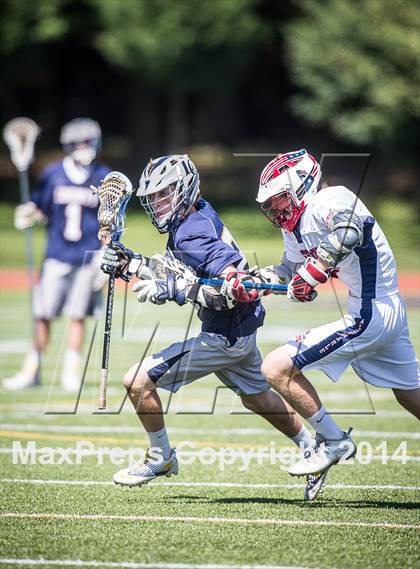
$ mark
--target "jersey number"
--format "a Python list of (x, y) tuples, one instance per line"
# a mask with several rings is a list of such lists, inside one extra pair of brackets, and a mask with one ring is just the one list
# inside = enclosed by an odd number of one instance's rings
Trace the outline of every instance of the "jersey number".
[(82, 209), (81, 205), (77, 204), (68, 204), (65, 208), (65, 217), (64, 238), (69, 241), (75, 242), (79, 241), (82, 237), (81, 223), (82, 219)]

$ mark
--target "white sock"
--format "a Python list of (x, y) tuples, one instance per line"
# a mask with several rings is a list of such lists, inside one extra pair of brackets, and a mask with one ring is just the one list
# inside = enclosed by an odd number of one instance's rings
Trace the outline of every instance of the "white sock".
[(311, 435), (307, 428), (306, 428), (303, 424), (301, 429), (295, 436), (291, 437), (291, 439), (299, 448), (302, 444), (304, 448), (306, 448), (314, 446), (314, 439)]
[(329, 440), (339, 440), (343, 438), (343, 433), (340, 428), (334, 421), (323, 406), (321, 406), (320, 410), (312, 416), (306, 419), (313, 428), (318, 433), (324, 437)]
[(76, 350), (67, 349), (64, 354), (63, 369), (63, 376), (73, 376), (80, 377), (80, 372), (81, 352)]
[(171, 453), (171, 448), (168, 437), (167, 432), (165, 426), (161, 430), (154, 432), (148, 432), (149, 437), (150, 441), (150, 446), (156, 449), (160, 449), (161, 454), (165, 460), (168, 459)]
[(41, 357), (41, 353), (33, 348), (25, 357), (24, 362), (22, 368), (22, 373), (27, 376), (34, 378), (37, 372), (40, 365)]

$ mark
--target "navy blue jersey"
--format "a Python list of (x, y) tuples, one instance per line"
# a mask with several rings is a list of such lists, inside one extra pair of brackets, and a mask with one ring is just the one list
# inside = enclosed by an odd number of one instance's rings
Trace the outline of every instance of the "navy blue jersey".
[(74, 265), (82, 265), (86, 252), (99, 249), (101, 244), (97, 236), (98, 230), (97, 213), (99, 202), (97, 194), (93, 193), (89, 186), (92, 184), (97, 186), (110, 170), (106, 167), (95, 163), (90, 166), (90, 173), (88, 179), (80, 184), (75, 183), (69, 178), (62, 161), (57, 161), (48, 166), (41, 175), (35, 188), (31, 195), (31, 199), (47, 217), (47, 244), (45, 258), (51, 258)]
[[(201, 198), (196, 204), (196, 210), (187, 216), (169, 236), (167, 247), (176, 258), (193, 269), (199, 277), (216, 278), (230, 265), (235, 265), (240, 271), (247, 267), (246, 259), (237, 246), (229, 232), (219, 217), (217, 213), (208, 202)], [(221, 334), (230, 338), (250, 335), (263, 324), (265, 313), (260, 300), (250, 303), (241, 303), (231, 310), (219, 311), (201, 308), (198, 314), (203, 323), (202, 331)]]

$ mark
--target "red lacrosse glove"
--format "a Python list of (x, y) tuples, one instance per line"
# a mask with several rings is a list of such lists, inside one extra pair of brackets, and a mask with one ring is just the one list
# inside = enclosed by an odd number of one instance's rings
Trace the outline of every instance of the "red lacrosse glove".
[(257, 283), (266, 282), (265, 280), (257, 275), (253, 276), (250, 272), (236, 271), (231, 271), (226, 275), (220, 291), (224, 296), (242, 303), (248, 303), (253, 302), (270, 293), (272, 291), (266, 290), (255, 290), (245, 289), (244, 282), (253, 282)]
[(288, 286), (287, 298), (292, 301), (297, 302), (309, 302), (315, 300), (317, 293), (315, 287), (328, 281), (328, 274), (317, 266), (314, 259), (310, 258), (306, 260), (305, 265), (300, 268), (290, 282)]

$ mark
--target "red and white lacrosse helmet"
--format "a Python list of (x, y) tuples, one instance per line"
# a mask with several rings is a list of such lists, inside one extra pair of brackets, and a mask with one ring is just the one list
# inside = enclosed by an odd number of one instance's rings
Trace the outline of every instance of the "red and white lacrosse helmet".
[(293, 231), (308, 202), (317, 192), (321, 176), (321, 171), (318, 163), (305, 149), (301, 150), (280, 154), (267, 164), (261, 175), (258, 194), (256, 200), (260, 205), (262, 211), (275, 227), (280, 227), (289, 232)]

